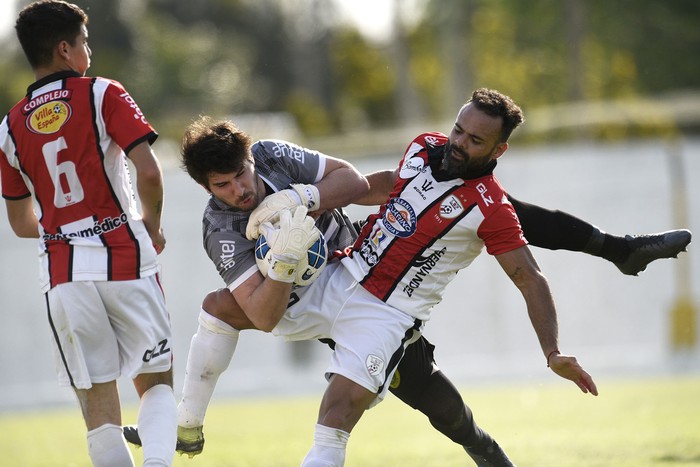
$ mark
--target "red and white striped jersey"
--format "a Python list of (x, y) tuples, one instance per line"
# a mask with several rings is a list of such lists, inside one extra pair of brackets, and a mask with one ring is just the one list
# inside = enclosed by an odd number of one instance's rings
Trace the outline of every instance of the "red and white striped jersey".
[(423, 321), (428, 320), (433, 306), (441, 301), (445, 287), (456, 275), (458, 271), (469, 266), (486, 245), (488, 254), (497, 255), (511, 251), (526, 244), (517, 216), (502, 187), (492, 173), (473, 179), (450, 178), (440, 169), (447, 137), (439, 133), (425, 133), (414, 139), (400, 162), (400, 172), (390, 197), (377, 213), (370, 216), (354, 245), (346, 250), (342, 263), (366, 289), (381, 300)]
[(157, 273), (156, 253), (137, 209), (125, 154), (134, 146), (144, 141), (153, 142), (158, 137), (133, 100), (120, 83), (102, 78), (83, 77), (73, 72), (62, 72), (45, 77), (29, 87), (27, 96), (12, 108), (0, 124), (0, 166), (3, 198), (10, 200), (33, 196), (34, 208), (40, 223), (40, 284), (43, 292), (63, 282), (87, 280), (129, 280)]

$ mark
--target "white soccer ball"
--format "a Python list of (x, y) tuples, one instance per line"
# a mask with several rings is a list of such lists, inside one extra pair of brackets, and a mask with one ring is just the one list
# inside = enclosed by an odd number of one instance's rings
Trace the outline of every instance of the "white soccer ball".
[[(301, 286), (307, 286), (314, 282), (324, 269), (327, 262), (327, 243), (322, 233), (318, 240), (308, 248), (306, 256), (300, 260), (296, 273), (294, 284)], [(256, 263), (262, 275), (266, 277), (271, 260), (272, 250), (271, 245), (264, 234), (260, 234), (255, 245), (255, 255)]]

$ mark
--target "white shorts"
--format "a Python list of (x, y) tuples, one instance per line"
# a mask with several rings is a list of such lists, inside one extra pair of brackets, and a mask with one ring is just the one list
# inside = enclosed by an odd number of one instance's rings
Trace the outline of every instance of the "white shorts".
[(142, 373), (154, 373), (167, 371), (172, 365), (172, 338), (169, 316), (165, 307), (165, 299), (156, 274), (144, 278), (127, 281), (78, 281), (59, 284), (46, 293), (49, 322), (53, 336), (57, 374), (60, 386), (72, 386), (77, 389), (89, 389), (93, 383), (103, 383), (115, 380), (123, 374), (132, 379)]
[(312, 285), (295, 291), (300, 300), (289, 308), (272, 332), (291, 341), (330, 338), (336, 343), (326, 375), (340, 374), (378, 395), (372, 406), (381, 401), (385, 395), (394, 372), (404, 352), (405, 347), (419, 337), (422, 330), (422, 322), (386, 304), (371, 294), (358, 283), (339, 261), (328, 265), (321, 275)]

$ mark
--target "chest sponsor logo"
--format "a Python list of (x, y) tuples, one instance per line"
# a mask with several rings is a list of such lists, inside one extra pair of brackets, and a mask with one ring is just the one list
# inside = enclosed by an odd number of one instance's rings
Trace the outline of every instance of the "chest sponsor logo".
[(417, 220), (415, 212), (410, 204), (405, 200), (401, 198), (393, 198), (387, 203), (383, 218), (384, 227), (392, 234), (398, 237), (409, 237), (415, 232)]
[[(414, 177), (421, 172), (424, 168), (424, 160), (420, 157), (408, 157), (404, 162), (400, 170), (399, 175), (400, 179), (409, 179)], [(423, 148), (417, 145), (416, 145), (418, 150)]]
[(36, 134), (53, 134), (60, 130), (63, 125), (68, 122), (72, 114), (72, 108), (67, 102), (60, 100), (48, 102), (38, 106), (27, 115), (26, 124), (27, 128), (32, 132)]
[(221, 261), (220, 266), (222, 270), (227, 270), (235, 266), (234, 256), (235, 254), (235, 241), (220, 240), (219, 242), (221, 249), (221, 253), (220, 257)]
[(437, 251), (426, 257), (417, 258), (414, 262), (412, 266), (418, 269), (407, 285), (403, 289), (404, 293), (410, 298), (417, 289), (421, 286), (425, 278), (429, 276), (440, 260), (445, 254), (448, 248), (444, 247), (442, 250)]
[(440, 208), (440, 217), (447, 219), (452, 219), (457, 217), (464, 211), (464, 207), (458, 197), (454, 195), (450, 195), (441, 203)]
[(369, 267), (374, 267), (379, 261), (379, 256), (377, 252), (381, 244), (387, 237), (380, 228), (375, 227), (375, 230), (370, 237), (364, 239), (360, 248), (359, 253)]

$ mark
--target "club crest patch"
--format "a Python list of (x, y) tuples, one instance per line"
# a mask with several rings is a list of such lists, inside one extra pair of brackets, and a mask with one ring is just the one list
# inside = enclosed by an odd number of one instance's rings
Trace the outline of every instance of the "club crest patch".
[(383, 371), (384, 367), (384, 361), (380, 357), (369, 354), (366, 360), (366, 365), (369, 375), (374, 376), (379, 375)]
[(464, 207), (457, 196), (451, 195), (442, 202), (440, 206), (440, 217), (447, 219), (451, 219), (455, 218), (464, 211)]

